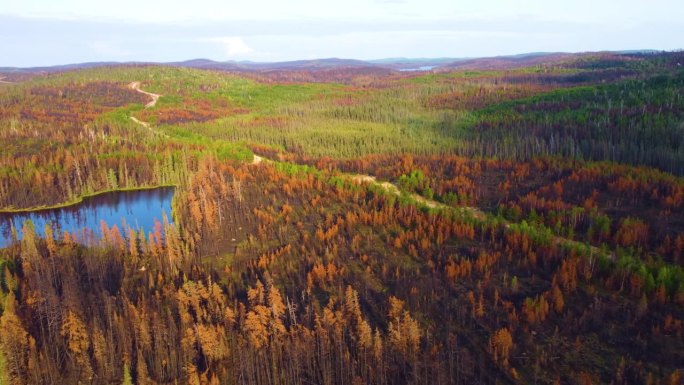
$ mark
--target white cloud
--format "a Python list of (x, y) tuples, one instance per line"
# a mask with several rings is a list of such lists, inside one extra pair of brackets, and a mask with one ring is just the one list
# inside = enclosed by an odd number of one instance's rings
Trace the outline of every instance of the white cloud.
[(119, 43), (114, 41), (108, 40), (97, 40), (92, 42), (88, 43), (89, 48), (97, 54), (105, 57), (114, 59), (119, 58), (130, 56), (131, 52), (121, 47)]
[(201, 39), (204, 41), (219, 44), (224, 51), (225, 55), (229, 57), (243, 56), (254, 52), (254, 50), (250, 47), (247, 44), (241, 37), (229, 36), (225, 36), (221, 37), (214, 37), (205, 39)]

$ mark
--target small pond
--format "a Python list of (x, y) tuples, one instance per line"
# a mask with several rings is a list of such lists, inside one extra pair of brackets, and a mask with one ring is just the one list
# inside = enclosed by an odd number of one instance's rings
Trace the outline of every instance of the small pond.
[(116, 224), (121, 232), (126, 228), (131, 227), (136, 230), (142, 230), (148, 233), (154, 230), (155, 222), (162, 222), (164, 216), (172, 223), (171, 204), (175, 188), (168, 187), (154, 189), (105, 193), (85, 199), (81, 203), (67, 207), (30, 212), (12, 213), (0, 213), (0, 248), (5, 247), (11, 243), (12, 237), (12, 225), (16, 230), (20, 240), (22, 236), (21, 231), (23, 222), (30, 219), (33, 223), (37, 234), (41, 236), (45, 236), (45, 225), (51, 223), (56, 231), (67, 231), (80, 239), (101, 237), (101, 220), (110, 228)]

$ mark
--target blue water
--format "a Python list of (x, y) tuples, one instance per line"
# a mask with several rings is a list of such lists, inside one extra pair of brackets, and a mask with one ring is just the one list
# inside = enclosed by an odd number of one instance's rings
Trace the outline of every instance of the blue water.
[(78, 239), (85, 242), (95, 240), (101, 237), (101, 221), (105, 222), (109, 228), (117, 225), (122, 235), (128, 227), (148, 233), (154, 231), (155, 222), (163, 222), (164, 214), (170, 223), (172, 222), (171, 211), (171, 203), (174, 192), (174, 188), (161, 188), (157, 189), (108, 193), (85, 199), (82, 203), (68, 207), (25, 213), (0, 213), (0, 248), (5, 247), (12, 242), (12, 225), (16, 229), (20, 240), (22, 236), (21, 229), (24, 221), (29, 220), (33, 222), (37, 235), (45, 236), (45, 225), (51, 223), (56, 233), (67, 231)]
[(420, 66), (422, 67), (412, 68), (407, 68), (399, 69), (400, 72), (411, 72), (426, 71), (430, 71), (435, 68), (437, 67), (435, 66)]

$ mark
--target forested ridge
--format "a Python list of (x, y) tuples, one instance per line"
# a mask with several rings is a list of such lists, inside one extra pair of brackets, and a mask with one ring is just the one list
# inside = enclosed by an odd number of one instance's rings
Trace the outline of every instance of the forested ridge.
[[(0, 86), (0, 209), (7, 211), (68, 203), (95, 192), (174, 184), (173, 218), (164, 218), (149, 235), (127, 226), (102, 224), (102, 240), (85, 246), (68, 232), (47, 228), (42, 239), (29, 221), (22, 226), (22, 237), (0, 251), (0, 384), (504, 384), (527, 383), (590, 384), (680, 384), (684, 375), (684, 190), (682, 53), (585, 56), (535, 67), (490, 71), (462, 70), (421, 74), (352, 71), (280, 72), (250, 75), (157, 66), (117, 66), (36, 76)], [(161, 95), (155, 107), (144, 108), (150, 98), (129, 87), (139, 81), (141, 89)], [(251, 163), (254, 153), (265, 159)]]

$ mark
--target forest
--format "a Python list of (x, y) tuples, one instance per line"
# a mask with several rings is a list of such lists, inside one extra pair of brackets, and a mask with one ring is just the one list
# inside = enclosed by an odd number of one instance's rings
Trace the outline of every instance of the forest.
[(0, 86), (0, 214), (70, 205), (96, 193), (175, 185), (172, 218), (164, 218), (148, 234), (131, 226), (102, 224), (102, 239), (84, 245), (74, 234), (47, 226), (41, 237), (31, 222), (22, 223), (22, 236), (0, 251), (0, 385), (115, 384), (120, 385), (317, 384), (682, 384), (684, 377), (684, 52), (649, 54), (586, 54), (517, 69), (448, 69), (409, 73), (353, 69), (297, 70), (247, 73), (153, 65), (122, 65), (16, 76)]

